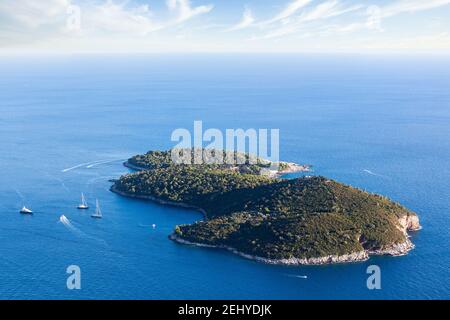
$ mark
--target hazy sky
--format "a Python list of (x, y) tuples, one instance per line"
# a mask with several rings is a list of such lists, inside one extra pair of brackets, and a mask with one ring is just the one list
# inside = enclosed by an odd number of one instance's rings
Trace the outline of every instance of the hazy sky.
[(325, 53), (342, 52), (371, 53), (441, 53), (450, 54), (450, 0), (371, 0), (367, 1), (341, 0), (138, 0), (0, 0), (0, 53), (69, 52), (105, 52), (109, 53), (148, 52), (321, 52)]

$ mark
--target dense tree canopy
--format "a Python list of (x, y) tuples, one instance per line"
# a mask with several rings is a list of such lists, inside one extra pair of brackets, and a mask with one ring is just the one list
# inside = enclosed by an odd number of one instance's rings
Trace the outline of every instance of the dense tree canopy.
[(191, 242), (212, 245), (233, 247), (242, 252), (272, 259), (306, 258), (346, 254), (364, 250), (375, 250), (404, 242), (407, 238), (399, 226), (399, 218), (410, 215), (414, 213), (382, 196), (371, 194), (322, 177), (309, 177), (290, 180), (275, 179), (253, 174), (243, 173), (219, 166), (203, 165), (171, 165), (168, 161), (168, 152), (152, 152), (142, 156), (135, 157), (129, 161), (140, 166), (144, 164), (149, 169), (121, 177), (115, 184), (115, 189), (129, 195), (150, 196), (158, 199), (202, 208), (206, 212), (207, 220), (190, 225), (177, 226), (175, 230), (177, 237)]

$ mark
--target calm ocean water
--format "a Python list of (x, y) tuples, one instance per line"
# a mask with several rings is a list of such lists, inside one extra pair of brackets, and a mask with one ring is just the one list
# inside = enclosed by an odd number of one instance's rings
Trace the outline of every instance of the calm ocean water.
[[(68, 299), (85, 298), (162, 299), (227, 298), (314, 299), (393, 299), (450, 298), (449, 268), (450, 264), (450, 59), (434, 57), (282, 56), (218, 56), (196, 55), (187, 56), (70, 56), (0, 58), (0, 299)], [(129, 171), (121, 165), (121, 160), (150, 149), (171, 148), (170, 135), (175, 128), (192, 128), (194, 120), (202, 120), (207, 128), (279, 128), (281, 132), (281, 159), (313, 164), (315, 172), (364, 189), (386, 195), (419, 213), (423, 229), (411, 237), (417, 248), (405, 257), (375, 257), (364, 263), (314, 267), (289, 267), (264, 265), (240, 258), (224, 251), (177, 245), (167, 239), (176, 224), (189, 223), (202, 218), (199, 213), (120, 197), (109, 192), (110, 180)], [(91, 205), (98, 197), (105, 219), (94, 221), (88, 213), (75, 210), (81, 192), (85, 193)], [(66, 267), (75, 264), (82, 269), (82, 291), (69, 291), (66, 287)], [(368, 291), (366, 268), (372, 264), (380, 265), (382, 274), (382, 290)], [(35, 216), (21, 216), (18, 211), (24, 203), (35, 211)], [(58, 221), (64, 213), (71, 225)]]

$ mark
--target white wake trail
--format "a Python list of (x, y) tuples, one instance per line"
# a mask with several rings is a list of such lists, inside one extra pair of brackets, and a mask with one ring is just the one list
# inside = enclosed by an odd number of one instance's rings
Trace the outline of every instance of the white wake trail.
[(151, 228), (156, 229), (157, 225), (155, 224), (147, 225), (143, 224), (139, 224), (138, 227), (143, 228)]
[(362, 171), (370, 175), (383, 178), (388, 178), (389, 180), (389, 177), (384, 175), (379, 174), (367, 169), (365, 169)]
[(92, 165), (101, 162), (106, 161), (108, 160), (96, 160), (98, 161), (93, 161), (85, 163), (82, 163), (69, 168), (64, 169), (60, 172), (64, 172), (63, 173), (71, 171), (81, 167)]
[(92, 168), (100, 165), (105, 164), (121, 161), (125, 161), (127, 159), (116, 159), (114, 160), (109, 160), (103, 161), (88, 165), (88, 166), (85, 167), (87, 168)]
[(14, 190), (16, 193), (21, 199), (23, 202), (25, 199), (25, 198), (21, 192), (16, 188), (14, 188)]
[(71, 222), (65, 215), (61, 215), (59, 219), (59, 222), (63, 225), (70, 231), (76, 235), (87, 239), (93, 240), (102, 244), (106, 247), (109, 247), (108, 243), (103, 239), (98, 238), (87, 234), (78, 228), (74, 226)]
[(288, 277), (290, 277), (302, 279), (308, 279), (308, 276), (306, 275), (299, 275), (291, 274), (287, 274)]
[(127, 160), (123, 158), (121, 159), (108, 159), (93, 161), (79, 164), (69, 168), (63, 169), (61, 172), (65, 173), (82, 167), (91, 168), (92, 168), (99, 165), (116, 162), (119, 161), (123, 161)]
[(69, 229), (71, 231), (77, 234), (78, 235), (83, 235), (84, 233), (80, 230), (74, 226), (73, 225), (70, 221), (65, 215), (61, 215), (59, 222)]

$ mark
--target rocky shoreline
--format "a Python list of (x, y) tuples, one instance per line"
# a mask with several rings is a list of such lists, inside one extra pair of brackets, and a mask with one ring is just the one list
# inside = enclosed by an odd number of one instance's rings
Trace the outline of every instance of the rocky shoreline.
[(276, 260), (252, 255), (241, 252), (234, 248), (226, 246), (217, 246), (190, 242), (181, 238), (175, 234), (171, 234), (169, 237), (171, 240), (181, 244), (194, 246), (208, 248), (213, 248), (224, 249), (229, 251), (244, 258), (252, 260), (263, 263), (275, 265), (324, 265), (328, 264), (351, 263), (360, 262), (368, 260), (369, 256), (366, 251), (363, 251), (346, 255), (338, 256), (334, 256), (332, 255), (324, 257), (314, 258), (307, 258), (299, 259), (301, 258), (282, 259)]
[(128, 168), (136, 171), (140, 171), (147, 170), (146, 168), (140, 167), (132, 164), (128, 161), (127, 161), (123, 163), (124, 166)]
[[(395, 256), (400, 256), (405, 255), (415, 247), (413, 243), (407, 238), (405, 242), (393, 245), (389, 247), (375, 250), (365, 250), (343, 255), (331, 255), (322, 257), (310, 258), (271, 259), (252, 255), (242, 252), (234, 248), (226, 246), (218, 246), (199, 243), (194, 243), (181, 238), (174, 233), (169, 236), (171, 240), (181, 244), (200, 247), (224, 249), (229, 251), (244, 258), (268, 264), (279, 265), (322, 265), (331, 264), (354, 263), (368, 260), (373, 255), (380, 256), (384, 255)], [(207, 213), (204, 209), (194, 206), (181, 203), (163, 200), (149, 195), (133, 195), (117, 190), (114, 185), (109, 189), (114, 193), (126, 197), (137, 199), (153, 201), (159, 204), (166, 205), (199, 211), (207, 220)], [(421, 227), (417, 216), (410, 215), (399, 218), (399, 229), (408, 237), (408, 231), (419, 231)]]
[(395, 244), (387, 248), (376, 250), (372, 250), (368, 251), (369, 256), (370, 255), (375, 255), (380, 256), (384, 255), (395, 256), (402, 256), (408, 254), (408, 252), (415, 248), (414, 244), (408, 239), (405, 242), (397, 244)]
[[(276, 259), (270, 259), (252, 255), (241, 252), (234, 248), (226, 246), (217, 246), (191, 242), (183, 239), (174, 233), (168, 237), (172, 240), (180, 244), (211, 248), (225, 249), (244, 258), (268, 264), (279, 265), (288, 265), (292, 266), (299, 265), (322, 265), (333, 264), (354, 263), (366, 261), (370, 259), (370, 256), (402, 256), (408, 254), (408, 252), (415, 248), (414, 244), (407, 238), (405, 242), (393, 245), (387, 248), (375, 250), (364, 250), (348, 254), (340, 255), (331, 255), (322, 257), (304, 258)], [(411, 226), (404, 229), (405, 235), (410, 231), (416, 231), (421, 229), (420, 225), (415, 224), (416, 220), (418, 224), (418, 218), (414, 216), (407, 216), (400, 219), (401, 220), (409, 220), (411, 217)]]
[(385, 255), (394, 256), (401, 256), (405, 255), (414, 248), (414, 246), (411, 241), (407, 240), (406, 242), (392, 246), (392, 248), (373, 251), (365, 250), (343, 255), (332, 255), (314, 258), (301, 258), (279, 259), (270, 259), (252, 255), (241, 252), (234, 248), (226, 246), (216, 246), (190, 242), (181, 238), (175, 234), (171, 234), (169, 237), (171, 240), (181, 244), (200, 247), (224, 249), (229, 251), (244, 258), (268, 264), (279, 265), (322, 265), (333, 264), (354, 263), (366, 261), (373, 255), (381, 256)]
[(311, 166), (309, 165), (300, 165), (295, 163), (285, 162), (279, 162), (282, 164), (286, 166), (286, 168), (282, 170), (277, 170), (263, 169), (261, 173), (261, 175), (263, 175), (267, 176), (271, 178), (281, 178), (283, 175), (292, 173), (305, 172), (310, 172), (311, 170)]

